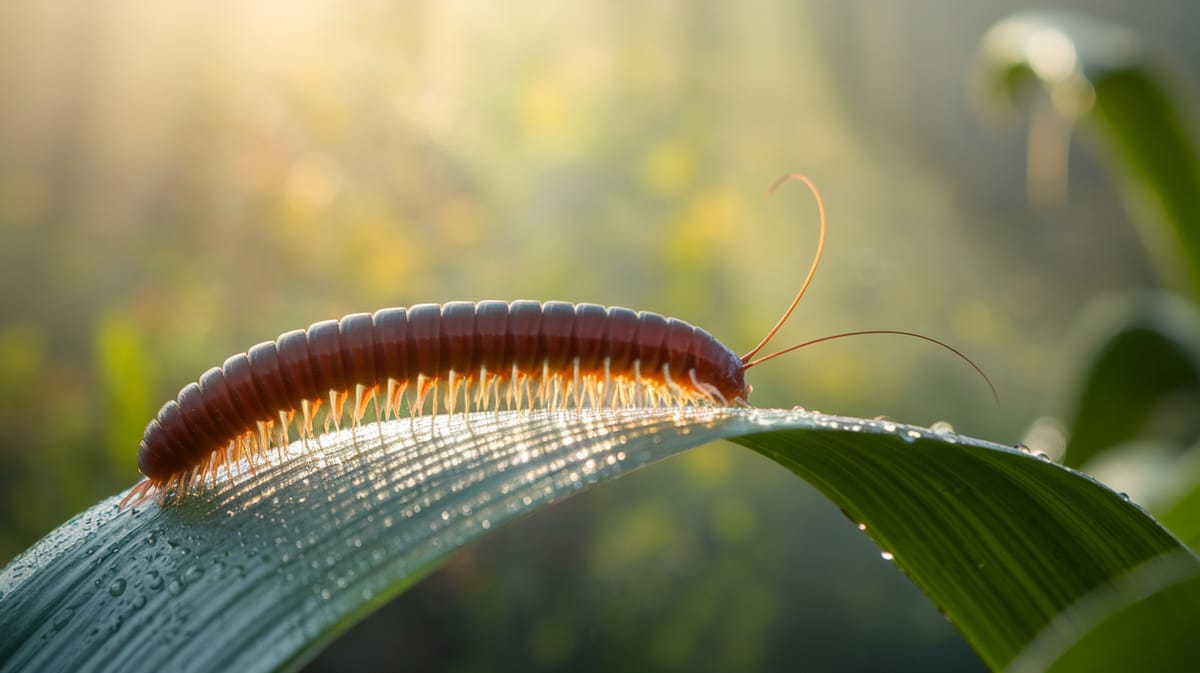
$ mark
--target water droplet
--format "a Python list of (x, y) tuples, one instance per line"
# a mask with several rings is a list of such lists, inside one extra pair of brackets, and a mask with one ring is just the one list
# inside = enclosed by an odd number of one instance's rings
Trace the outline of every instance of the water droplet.
[(178, 595), (182, 593), (186, 587), (179, 579), (172, 579), (167, 585), (167, 591), (173, 595)]
[(150, 579), (148, 585), (149, 588), (156, 591), (162, 589), (164, 585), (164, 579), (158, 570), (150, 570), (148, 573)]
[(109, 593), (113, 596), (120, 596), (124, 591), (126, 587), (126, 581), (122, 578), (116, 578), (109, 586)]
[(131, 605), (134, 610), (140, 609), (144, 606), (146, 602), (146, 598), (144, 594), (138, 594), (132, 598)]
[(183, 580), (188, 584), (196, 583), (203, 575), (203, 570), (198, 566), (192, 566), (185, 571)]
[(1122, 499), (1127, 502), (1131, 502), (1131, 498), (1128, 494), (1124, 492), (1120, 492), (1119, 494)]
[(1015, 445), (1014, 444), (1013, 448), (1023, 453), (1030, 454), (1032, 450), (1028, 446), (1022, 443), (1019, 443)]
[(883, 551), (881, 554), (881, 558), (888, 561), (894, 561), (894, 556), (891, 552)]
[(944, 421), (938, 421), (930, 425), (931, 431), (939, 435), (954, 435), (955, 430), (951, 423)]
[(1035, 452), (1033, 455), (1037, 458), (1043, 461), (1048, 462), (1052, 462), (1052, 460), (1048, 454), (1041, 452)]
[(866, 524), (861, 522), (857, 524), (858, 531), (859, 530), (864, 532), (867, 528)]

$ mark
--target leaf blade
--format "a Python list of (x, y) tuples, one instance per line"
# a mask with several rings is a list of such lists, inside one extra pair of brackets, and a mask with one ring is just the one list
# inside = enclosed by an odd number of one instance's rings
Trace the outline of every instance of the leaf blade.
[[(608, 478), (714, 439), (734, 437), (814, 482), (892, 551), (912, 578), (940, 603), (990, 666), (1002, 666), (1042, 627), (1049, 613), (1150, 555), (1182, 546), (1143, 512), (1082, 475), (997, 445), (894, 424), (774, 410), (651, 410), (634, 412), (505, 414), (473, 416), (471, 429), (440, 417), (433, 437), (424, 418), (410, 436), (408, 422), (386, 424), (372, 443), (373, 428), (322, 440), (323, 448), (273, 463), (203, 496), (185, 499), (171, 508), (117, 512), (114, 497), (71, 521), (0, 573), (0, 633), (15, 635), (0, 645), (0, 670), (288, 670), (363, 614), (421, 577), (452, 551), (507, 521)], [(1022, 547), (1041, 548), (1060, 530), (1071, 530), (1066, 550), (1050, 551), (1092, 569), (1054, 591), (1023, 574)], [(1038, 506), (1065, 509), (1097, 500), (1106, 524), (1128, 532), (1116, 557), (1096, 548), (1101, 538), (1086, 536), (1085, 521), (1065, 514), (1054, 517), (1057, 527), (1027, 526), (1024, 517)], [(994, 475), (973, 497), (932, 512), (967, 532), (926, 543), (931, 522), (917, 516), (930, 498), (949, 498), (930, 483), (958, 485), (967, 473)], [(1002, 498), (1004, 483), (1021, 493), (1024, 481), (1045, 482), (1021, 508)], [(970, 552), (979, 546), (993, 551), (995, 569), (977, 574)], [(984, 535), (995, 526), (1018, 531), (999, 540)], [(1033, 612), (1013, 609), (1013, 600), (1043, 604)], [(983, 538), (975, 547), (962, 543), (963, 536)], [(946, 588), (940, 574), (956, 580)], [(1045, 583), (1057, 580), (1051, 567)]]

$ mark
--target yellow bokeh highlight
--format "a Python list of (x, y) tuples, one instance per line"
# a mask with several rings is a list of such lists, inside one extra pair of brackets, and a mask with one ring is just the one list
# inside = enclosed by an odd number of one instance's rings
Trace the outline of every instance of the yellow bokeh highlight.
[(662, 198), (673, 197), (683, 192), (694, 182), (698, 168), (695, 155), (685, 142), (664, 142), (653, 147), (642, 159), (639, 174), (640, 183), (652, 195)]
[(736, 238), (738, 225), (742, 220), (743, 206), (741, 197), (725, 189), (714, 189), (697, 193), (689, 200), (681, 213), (673, 220), (668, 235), (667, 253), (672, 261), (682, 264), (690, 262), (700, 263), (721, 252), (726, 244)]

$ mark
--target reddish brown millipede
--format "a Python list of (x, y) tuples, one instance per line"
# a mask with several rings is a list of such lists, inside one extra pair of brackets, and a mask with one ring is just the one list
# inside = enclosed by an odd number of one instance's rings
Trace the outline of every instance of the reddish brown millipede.
[(952, 351), (988, 379), (970, 359), (945, 343), (923, 335), (895, 330), (868, 330), (826, 336), (754, 359), (788, 319), (814, 278), (825, 240), (825, 208), (818, 190), (808, 177), (793, 174), (780, 178), (771, 189), (792, 178), (806, 184), (815, 196), (820, 216), (820, 235), (816, 253), (804, 282), (787, 310), (757, 346), (740, 358), (703, 329), (659, 314), (588, 304), (531, 301), (428, 304), (347, 315), (340, 320), (315, 323), (306, 330), (294, 330), (231, 357), (182, 389), (176, 400), (169, 400), (149, 423), (139, 447), (138, 464), (146, 478), (131, 490), (121, 504), (172, 491), (182, 493), (246, 459), (251, 464), (271, 447), (281, 448), (288, 443), (288, 428), (298, 414), (300, 435), (312, 436), (314, 416), (322, 403), (330, 406), (325, 422), (341, 423), (346, 402), (352, 399), (351, 424), (358, 425), (370, 405), (379, 419), (422, 414), (428, 399), (434, 415), (441, 401), (452, 415), (462, 402), (464, 411), (512, 409), (746, 404), (751, 389), (744, 379), (745, 370), (785, 353), (821, 341), (863, 334), (897, 334), (927, 340)]

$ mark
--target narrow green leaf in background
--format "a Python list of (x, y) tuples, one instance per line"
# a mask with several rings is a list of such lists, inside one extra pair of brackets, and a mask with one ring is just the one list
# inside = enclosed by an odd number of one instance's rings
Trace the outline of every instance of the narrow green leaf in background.
[[(112, 497), (63, 525), (0, 572), (0, 671), (276, 671), (294, 668), (350, 624), (430, 571), (442, 559), (492, 528), (603, 480), (714, 439), (733, 438), (808, 479), (845, 511), (935, 601), (992, 669), (1001, 669), (1066, 608), (1152, 559), (1173, 552), (1183, 565), (1200, 562), (1142, 510), (1088, 477), (1016, 450), (957, 436), (947, 426), (932, 430), (892, 423), (777, 410), (688, 409), (599, 412), (501, 413), (393, 422), (321, 437), (321, 448), (292, 444), (289, 457), (162, 509), (154, 504), (121, 511)], [(1195, 620), (1200, 610), (1194, 606), (1177, 617)]]
[(1061, 11), (1028, 11), (1015, 14), (995, 24), (981, 41), (977, 56), (976, 86), (991, 105), (1009, 107), (1031, 90), (1044, 90), (1055, 113), (1070, 120), (1079, 119), (1111, 160), (1105, 163), (1113, 170), (1144, 240), (1164, 277), (1200, 297), (1200, 160), (1196, 152), (1196, 138), (1170, 91), (1164, 71), (1134, 31), (1079, 14)]
[(1093, 673), (1097, 671), (1186, 671), (1200, 668), (1200, 643), (1196, 642), (1194, 616), (1200, 601), (1200, 569), (1191, 555), (1182, 552), (1155, 559), (1104, 585), (1060, 615), (1009, 669), (1008, 673)]
[(1200, 436), (1200, 420), (1194, 412), (1200, 405), (1200, 315), (1193, 304), (1164, 292), (1148, 291), (1108, 298), (1094, 305), (1081, 322), (1076, 347), (1069, 351), (1080, 360), (1071, 379), (1073, 399), (1067, 416), (1068, 438), (1064, 463), (1081, 467), (1112, 448), (1130, 440), (1151, 438), (1161, 443), (1173, 444), (1181, 452)]

